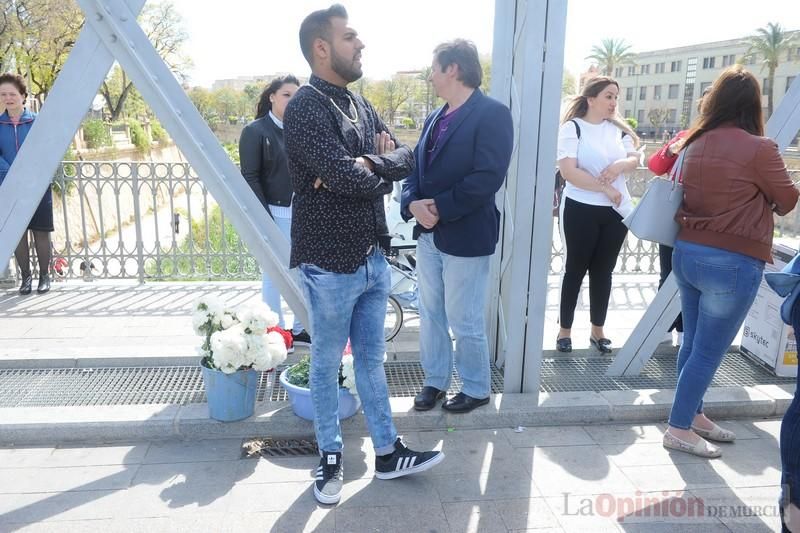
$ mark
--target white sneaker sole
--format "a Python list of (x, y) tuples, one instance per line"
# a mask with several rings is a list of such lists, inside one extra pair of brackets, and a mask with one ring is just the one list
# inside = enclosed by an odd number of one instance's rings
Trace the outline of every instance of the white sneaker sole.
[(445, 454), (442, 451), (427, 461), (409, 468), (398, 471), (384, 472), (375, 471), (375, 476), (379, 479), (392, 479), (422, 472), (427, 470), (440, 463), (444, 460)]
[(330, 505), (339, 503), (341, 497), (341, 493), (333, 496), (326, 495), (318, 491), (315, 483), (314, 488), (314, 495), (317, 501), (323, 504)]

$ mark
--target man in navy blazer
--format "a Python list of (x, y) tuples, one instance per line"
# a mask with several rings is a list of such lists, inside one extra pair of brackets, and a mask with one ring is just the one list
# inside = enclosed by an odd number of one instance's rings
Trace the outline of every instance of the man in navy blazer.
[[(447, 103), (426, 119), (422, 135), (415, 150), (416, 169), (404, 182), (400, 212), (405, 220), (416, 218), (417, 264), (420, 298), (420, 356), (425, 375), (424, 387), (414, 400), (416, 410), (430, 410), (444, 397), (451, 380), (453, 360), (463, 383), (462, 391), (443, 403), (443, 408), (452, 412), (467, 412), (489, 402), (490, 390), (489, 350), (484, 318), (491, 256), (498, 240), (500, 215), (495, 206), (494, 196), (503, 184), (513, 148), (513, 124), (509, 108), (483, 94), (480, 89), (482, 72), (476, 48), (471, 42), (459, 39), (439, 45), (434, 51), (430, 80), (436, 92)], [(455, 336), (455, 351), (450, 337), (449, 328)]]

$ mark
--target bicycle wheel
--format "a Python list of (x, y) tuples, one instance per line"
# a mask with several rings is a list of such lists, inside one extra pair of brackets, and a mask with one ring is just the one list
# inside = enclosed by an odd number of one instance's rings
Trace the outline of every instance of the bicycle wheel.
[(403, 320), (403, 311), (401, 306), (395, 297), (390, 295), (387, 302), (387, 307), (384, 332), (385, 330), (385, 339), (387, 342), (393, 339), (399, 332), (402, 326)]

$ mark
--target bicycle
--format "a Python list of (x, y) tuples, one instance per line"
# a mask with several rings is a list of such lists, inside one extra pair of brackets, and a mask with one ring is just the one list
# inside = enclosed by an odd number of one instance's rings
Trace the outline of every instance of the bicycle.
[(387, 258), (391, 271), (392, 286), (387, 303), (387, 313), (385, 325), (385, 338), (387, 342), (395, 338), (402, 328), (404, 317), (404, 310), (418, 313), (418, 293), (415, 250), (417, 244), (412, 244), (391, 245)]

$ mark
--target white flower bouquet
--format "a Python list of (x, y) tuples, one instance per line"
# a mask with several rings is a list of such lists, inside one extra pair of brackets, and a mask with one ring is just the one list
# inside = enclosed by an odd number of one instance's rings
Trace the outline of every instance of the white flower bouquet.
[(246, 305), (236, 309), (227, 308), (217, 297), (205, 296), (194, 302), (192, 320), (194, 331), (204, 339), (202, 344), (198, 349), (202, 365), (229, 374), (242, 370), (253, 369), (263, 371), (271, 369), (284, 361), (288, 355), (284, 337), (276, 331), (267, 332), (268, 328), (276, 326), (278, 322), (277, 314), (273, 312), (262, 302)]

